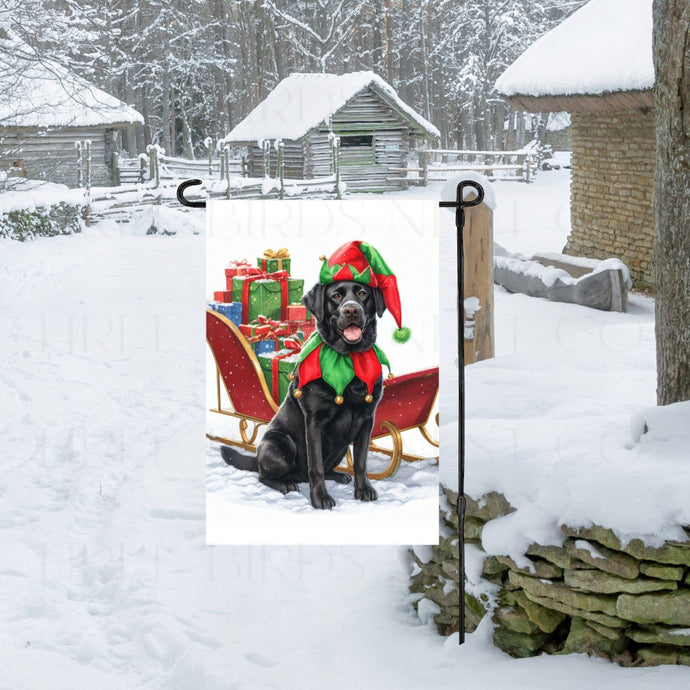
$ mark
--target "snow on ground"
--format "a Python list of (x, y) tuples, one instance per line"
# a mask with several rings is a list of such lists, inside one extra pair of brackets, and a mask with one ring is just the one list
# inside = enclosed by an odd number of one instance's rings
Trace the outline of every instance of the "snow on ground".
[[(515, 660), (491, 646), (488, 621), (459, 648), (456, 636), (444, 640), (412, 614), (406, 589), (408, 566), (402, 547), (206, 547), (204, 543), (204, 238), (187, 232), (178, 237), (144, 236), (144, 225), (129, 229), (105, 222), (79, 235), (18, 243), (0, 239), (0, 317), (4, 327), (0, 347), (0, 392), (3, 463), (0, 477), (2, 553), (0, 560), (0, 660), (3, 670), (0, 687), (16, 690), (71, 690), (88, 687), (191, 690), (342, 687), (527, 688), (686, 688), (690, 675), (688, 668), (626, 669), (578, 655)], [(554, 320), (553, 303), (498, 293), (497, 353), (509, 358), (558, 348), (559, 334), (568, 336), (578, 355), (604, 337), (617, 361), (618, 387), (607, 374), (603, 387), (585, 390), (570, 388), (575, 415), (591, 400), (597, 412), (604, 399), (593, 395), (602, 389), (621, 401), (612, 412), (613, 431), (633, 407), (648, 405), (652, 396), (647, 347), (622, 355), (615, 331), (604, 328), (600, 315), (571, 306)], [(546, 172), (534, 186), (500, 184), (497, 202), (510, 209), (514, 194), (527, 204), (530, 191), (543, 209), (544, 219), (567, 201), (567, 178), (549, 178)], [(538, 249), (559, 251), (564, 234), (550, 236), (543, 224)], [(491, 373), (485, 365), (482, 415), (492, 399)], [(520, 413), (519, 400), (502, 401), (493, 414)], [(573, 367), (552, 378), (551, 388), (582, 371)], [(569, 398), (545, 391), (546, 401), (566, 408)], [(645, 322), (650, 305), (642, 300), (631, 315)], [(189, 224), (193, 214), (171, 214), (164, 222)], [(518, 241), (510, 249), (528, 252)], [(540, 432), (552, 422), (545, 415)]]

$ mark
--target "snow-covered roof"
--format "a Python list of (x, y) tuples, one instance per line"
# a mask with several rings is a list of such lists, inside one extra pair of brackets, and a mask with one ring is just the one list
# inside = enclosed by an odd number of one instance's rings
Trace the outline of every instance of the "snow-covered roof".
[(652, 50), (652, 0), (591, 0), (555, 28), (540, 38), (519, 57), (496, 81), (496, 90), (507, 96), (523, 95), (530, 96), (595, 95), (614, 92), (653, 89), (654, 77)]
[(339, 75), (318, 73), (294, 73), (281, 81), (269, 95), (225, 137), (228, 142), (253, 141), (264, 139), (281, 139), (292, 140), (299, 139), (315, 127), (327, 122), (328, 118), (364, 89), (371, 88), (382, 98), (395, 108), (419, 130), (432, 136), (440, 136), (438, 129), (415, 111), (401, 99), (390, 85), (372, 71), (363, 71)]
[(137, 111), (76, 75), (61, 65), (38, 54), (25, 44), (15, 39), (0, 39), (0, 92), (3, 96), (0, 100), (0, 126), (21, 127), (80, 127), (137, 123), (143, 123), (143, 118)]

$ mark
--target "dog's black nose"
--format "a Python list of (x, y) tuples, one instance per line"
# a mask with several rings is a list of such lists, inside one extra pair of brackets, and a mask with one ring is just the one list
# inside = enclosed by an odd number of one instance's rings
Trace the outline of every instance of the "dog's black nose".
[(349, 318), (354, 319), (359, 317), (361, 313), (360, 307), (355, 304), (351, 303), (344, 305), (342, 311), (343, 315)]

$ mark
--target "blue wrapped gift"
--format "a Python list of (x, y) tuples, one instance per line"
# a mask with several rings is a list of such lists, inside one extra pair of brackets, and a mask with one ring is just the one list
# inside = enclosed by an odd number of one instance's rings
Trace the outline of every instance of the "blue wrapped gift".
[(242, 320), (242, 304), (239, 302), (224, 303), (216, 302), (211, 302), (209, 305), (211, 309), (223, 315), (236, 325), (239, 326)]
[(252, 347), (253, 347), (256, 355), (272, 353), (276, 350), (275, 342), (272, 338), (267, 340), (262, 340), (252, 343)]

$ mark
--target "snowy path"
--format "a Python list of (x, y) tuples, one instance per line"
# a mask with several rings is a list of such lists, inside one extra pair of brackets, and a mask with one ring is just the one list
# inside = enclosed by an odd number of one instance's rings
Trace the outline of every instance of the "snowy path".
[[(687, 668), (625, 669), (582, 657), (549, 657), (515, 661), (490, 646), (488, 625), (471, 635), (463, 649), (417, 622), (408, 604), (404, 550), (394, 547), (209, 547), (204, 546), (204, 455), (203, 236), (147, 237), (112, 226), (90, 229), (83, 235), (24, 243), (0, 242), (0, 318), (5, 327), (0, 345), (0, 389), (2, 450), (0, 534), (0, 635), (1, 687), (13, 690), (73, 690), (78, 688), (174, 690), (362, 688), (568, 688), (593, 687), (650, 689), (687, 687)], [(170, 217), (189, 229), (189, 216)]]

